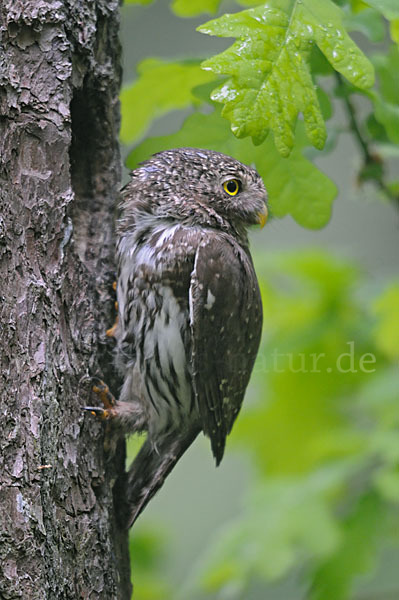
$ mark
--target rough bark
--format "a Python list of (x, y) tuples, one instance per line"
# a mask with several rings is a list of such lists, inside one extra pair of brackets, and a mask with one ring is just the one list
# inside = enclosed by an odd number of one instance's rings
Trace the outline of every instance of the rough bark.
[(1, 330), (0, 421), (0, 598), (5, 599), (129, 599), (130, 585), (127, 534), (117, 523), (119, 488), (123, 485), (124, 445), (120, 441), (115, 454), (104, 453), (104, 427), (80, 409), (89, 402), (91, 374), (102, 374), (108, 382), (112, 377), (110, 352), (103, 334), (113, 318), (113, 219), (120, 173), (118, 147), (118, 92), (120, 80), (117, 0), (7, 0), (0, 5), (0, 324)]

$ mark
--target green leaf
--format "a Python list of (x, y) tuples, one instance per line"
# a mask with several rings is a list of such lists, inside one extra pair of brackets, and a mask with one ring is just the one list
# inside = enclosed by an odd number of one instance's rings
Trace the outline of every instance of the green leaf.
[(261, 146), (255, 147), (249, 139), (239, 140), (232, 136), (227, 122), (220, 115), (216, 109), (211, 115), (196, 113), (187, 118), (181, 130), (172, 135), (146, 140), (131, 153), (127, 161), (128, 166), (132, 168), (152, 154), (167, 148), (190, 146), (212, 149), (229, 154), (246, 164), (254, 164), (264, 180), (269, 196), (271, 211), (274, 216), (281, 217), (290, 214), (297, 222), (305, 227), (316, 229), (325, 225), (330, 218), (332, 201), (336, 195), (336, 187), (327, 177), (301, 154), (305, 136), (298, 133), (298, 143), (289, 158), (283, 159), (277, 151), (271, 139), (267, 139)]
[(396, 45), (392, 44), (386, 54), (375, 54), (372, 58), (378, 77), (379, 89), (369, 92), (369, 97), (374, 101), (375, 117), (380, 124), (384, 126), (387, 135), (392, 142), (399, 143), (399, 81), (397, 75), (399, 71), (399, 49)]
[(365, 3), (382, 13), (384, 17), (388, 20), (399, 19), (399, 4), (397, 0), (364, 0)]
[[(380, 142), (389, 143), (385, 127), (377, 120), (374, 113), (370, 113), (365, 122), (366, 127), (368, 132), (375, 142)], [(383, 155), (379, 153), (382, 158)], [(398, 147), (391, 145), (395, 148)]]
[(325, 76), (333, 74), (333, 69), (330, 64), (322, 53), (317, 46), (313, 46), (310, 56), (310, 68), (313, 75), (323, 75)]
[(399, 305), (399, 283), (396, 283), (387, 288), (387, 289), (375, 303), (375, 310), (378, 320), (378, 324), (375, 333), (377, 345), (381, 351), (393, 360), (399, 360), (399, 313), (398, 309)]
[(397, 75), (399, 71), (399, 48), (395, 45), (391, 45), (387, 53), (373, 55), (372, 60), (378, 76), (379, 86), (382, 96), (385, 100), (393, 104), (398, 104), (399, 100), (399, 79)]
[(262, 6), (230, 15), (224, 15), (199, 27), (200, 32), (223, 37), (238, 37), (237, 41), (227, 50), (203, 63), (203, 68), (231, 77), (213, 92), (212, 99), (225, 104), (222, 115), (231, 121), (232, 130), (237, 137), (251, 136), (256, 144), (261, 143), (272, 130), (277, 149), (284, 156), (288, 156), (293, 147), (295, 124), (299, 113), (303, 113), (307, 137), (316, 148), (323, 148), (326, 138), (326, 131), (309, 66), (310, 52), (316, 44), (334, 68), (343, 74), (351, 82), (362, 89), (373, 85), (373, 66), (347, 34), (342, 22), (343, 12), (330, 0), (271, 0)]
[(375, 118), (383, 125), (390, 140), (395, 143), (399, 143), (399, 105), (390, 103), (383, 100), (379, 95), (375, 95), (374, 103), (375, 107)]
[(321, 88), (317, 86), (316, 91), (321, 110), (323, 117), (325, 120), (329, 120), (331, 118), (332, 114), (332, 106), (329, 95)]
[(144, 134), (153, 119), (175, 109), (182, 109), (199, 103), (192, 93), (192, 87), (211, 81), (215, 77), (209, 73), (205, 73), (201, 68), (198, 61), (174, 62), (169, 63), (155, 58), (150, 58), (145, 60), (138, 65), (138, 79), (131, 85), (123, 89), (121, 95), (121, 107), (122, 121), (120, 134), (122, 142), (129, 144)]
[[(367, 8), (367, 4), (362, 0), (350, 0), (349, 1), (350, 6), (353, 13), (356, 14), (362, 11)], [(336, 0), (337, 4), (341, 6), (345, 6), (345, 5), (348, 1), (348, 0)]]
[(178, 16), (185, 17), (191, 17), (196, 16), (203, 13), (215, 14), (217, 11), (222, 0), (174, 0), (172, 4), (172, 9)]
[(395, 19), (393, 19), (390, 23), (390, 33), (392, 41), (396, 43), (397, 44), (399, 44), (399, 18)]

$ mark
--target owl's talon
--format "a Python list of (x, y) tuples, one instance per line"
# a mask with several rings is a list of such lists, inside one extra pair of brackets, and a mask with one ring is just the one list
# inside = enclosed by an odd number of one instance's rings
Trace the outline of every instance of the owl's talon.
[(94, 392), (99, 396), (103, 406), (107, 409), (114, 407), (116, 403), (116, 399), (110, 391), (108, 386), (100, 379), (95, 377), (93, 380), (94, 386), (93, 384), (92, 391)]
[(83, 407), (83, 409), (100, 418), (103, 420), (107, 420), (112, 418), (116, 416), (117, 412), (114, 408), (116, 401), (109, 389), (109, 387), (100, 379), (94, 376), (93, 381), (94, 385), (92, 387), (92, 391), (96, 393), (99, 397), (104, 407), (99, 407), (87, 406)]
[[(117, 328), (118, 322), (118, 315), (113, 326), (107, 330), (106, 331), (106, 336), (109, 337), (115, 337), (115, 333)], [(116, 302), (115, 304), (117, 304)]]
[(116, 413), (115, 409), (110, 408), (94, 407), (90, 406), (86, 406), (82, 409), (89, 412), (94, 416), (98, 417), (102, 420), (107, 420), (115, 417), (117, 413)]

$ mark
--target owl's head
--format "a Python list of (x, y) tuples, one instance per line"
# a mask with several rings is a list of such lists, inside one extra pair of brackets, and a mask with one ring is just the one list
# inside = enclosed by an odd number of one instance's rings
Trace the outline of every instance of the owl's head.
[(132, 172), (132, 179), (123, 192), (125, 214), (141, 212), (152, 215), (157, 218), (167, 219), (186, 224), (220, 228), (224, 230), (233, 230), (239, 233), (244, 231), (247, 226), (258, 224), (264, 225), (267, 217), (267, 195), (262, 179), (255, 170), (226, 155), (214, 151), (191, 148), (181, 148), (159, 152)]

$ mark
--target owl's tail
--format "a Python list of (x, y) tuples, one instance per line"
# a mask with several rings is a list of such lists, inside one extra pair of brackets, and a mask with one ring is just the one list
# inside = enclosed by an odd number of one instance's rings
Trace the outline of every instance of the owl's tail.
[(155, 444), (147, 438), (132, 464), (127, 475), (126, 493), (127, 497), (127, 526), (131, 527), (151, 499), (163, 484), (166, 478), (180, 458), (197, 437), (200, 428), (196, 426), (192, 428), (184, 434), (176, 431), (163, 438)]

